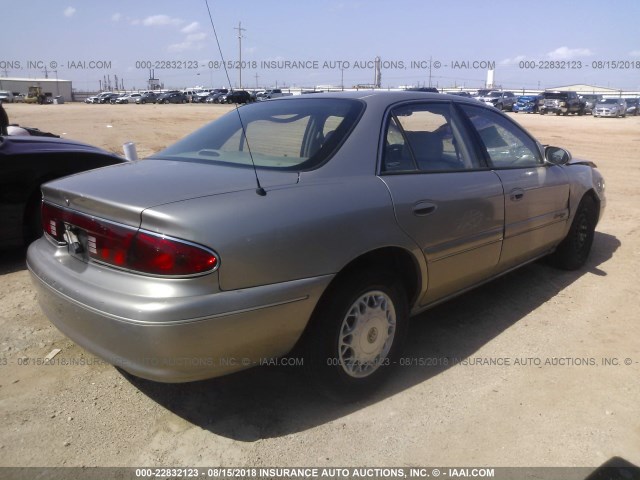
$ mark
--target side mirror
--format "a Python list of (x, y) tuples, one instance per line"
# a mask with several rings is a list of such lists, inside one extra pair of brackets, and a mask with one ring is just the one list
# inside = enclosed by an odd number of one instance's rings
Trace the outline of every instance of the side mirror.
[(545, 158), (546, 162), (552, 165), (564, 165), (568, 163), (572, 158), (571, 154), (569, 151), (559, 147), (549, 146), (545, 146)]

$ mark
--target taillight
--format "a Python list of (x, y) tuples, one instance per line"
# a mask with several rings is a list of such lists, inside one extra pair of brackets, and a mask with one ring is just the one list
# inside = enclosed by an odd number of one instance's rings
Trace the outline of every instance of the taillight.
[(66, 244), (93, 260), (136, 272), (167, 276), (187, 276), (209, 272), (218, 267), (218, 258), (213, 252), (201, 246), (186, 241), (116, 224), (112, 222), (65, 209), (42, 202), (42, 219), (43, 231), (60, 244)]

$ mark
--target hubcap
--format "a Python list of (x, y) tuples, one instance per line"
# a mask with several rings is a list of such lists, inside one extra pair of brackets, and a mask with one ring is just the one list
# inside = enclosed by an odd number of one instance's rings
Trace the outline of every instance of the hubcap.
[(388, 355), (395, 336), (396, 326), (396, 312), (391, 298), (382, 291), (371, 291), (361, 296), (352, 304), (343, 320), (340, 331), (338, 349), (340, 364), (346, 373), (353, 377), (360, 378), (367, 377), (379, 368)]

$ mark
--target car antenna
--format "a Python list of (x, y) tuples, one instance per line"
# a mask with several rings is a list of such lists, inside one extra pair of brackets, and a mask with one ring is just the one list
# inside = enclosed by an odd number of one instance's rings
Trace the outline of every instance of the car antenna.
[[(257, 170), (248, 139), (245, 126), (240, 113), (238, 105), (236, 103), (236, 110), (242, 129), (244, 140), (246, 142), (247, 148), (252, 164), (257, 185), (256, 193), (261, 196), (266, 196), (266, 190), (261, 186), (257, 172)], [(231, 88), (231, 83), (227, 68), (218, 38), (212, 17), (208, 2), (208, 0), (204, 0), (206, 5), (210, 21), (214, 34), (221, 59), (228, 82), (228, 83)]]

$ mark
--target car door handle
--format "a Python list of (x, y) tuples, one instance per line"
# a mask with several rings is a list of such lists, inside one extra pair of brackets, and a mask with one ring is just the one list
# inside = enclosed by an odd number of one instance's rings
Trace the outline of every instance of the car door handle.
[(513, 201), (518, 201), (523, 199), (525, 193), (523, 189), (518, 188), (514, 189), (510, 192), (510, 199)]
[(413, 211), (414, 215), (419, 216), (424, 216), (428, 215), (432, 213), (437, 209), (437, 205), (432, 203), (426, 202), (421, 202), (414, 206)]

